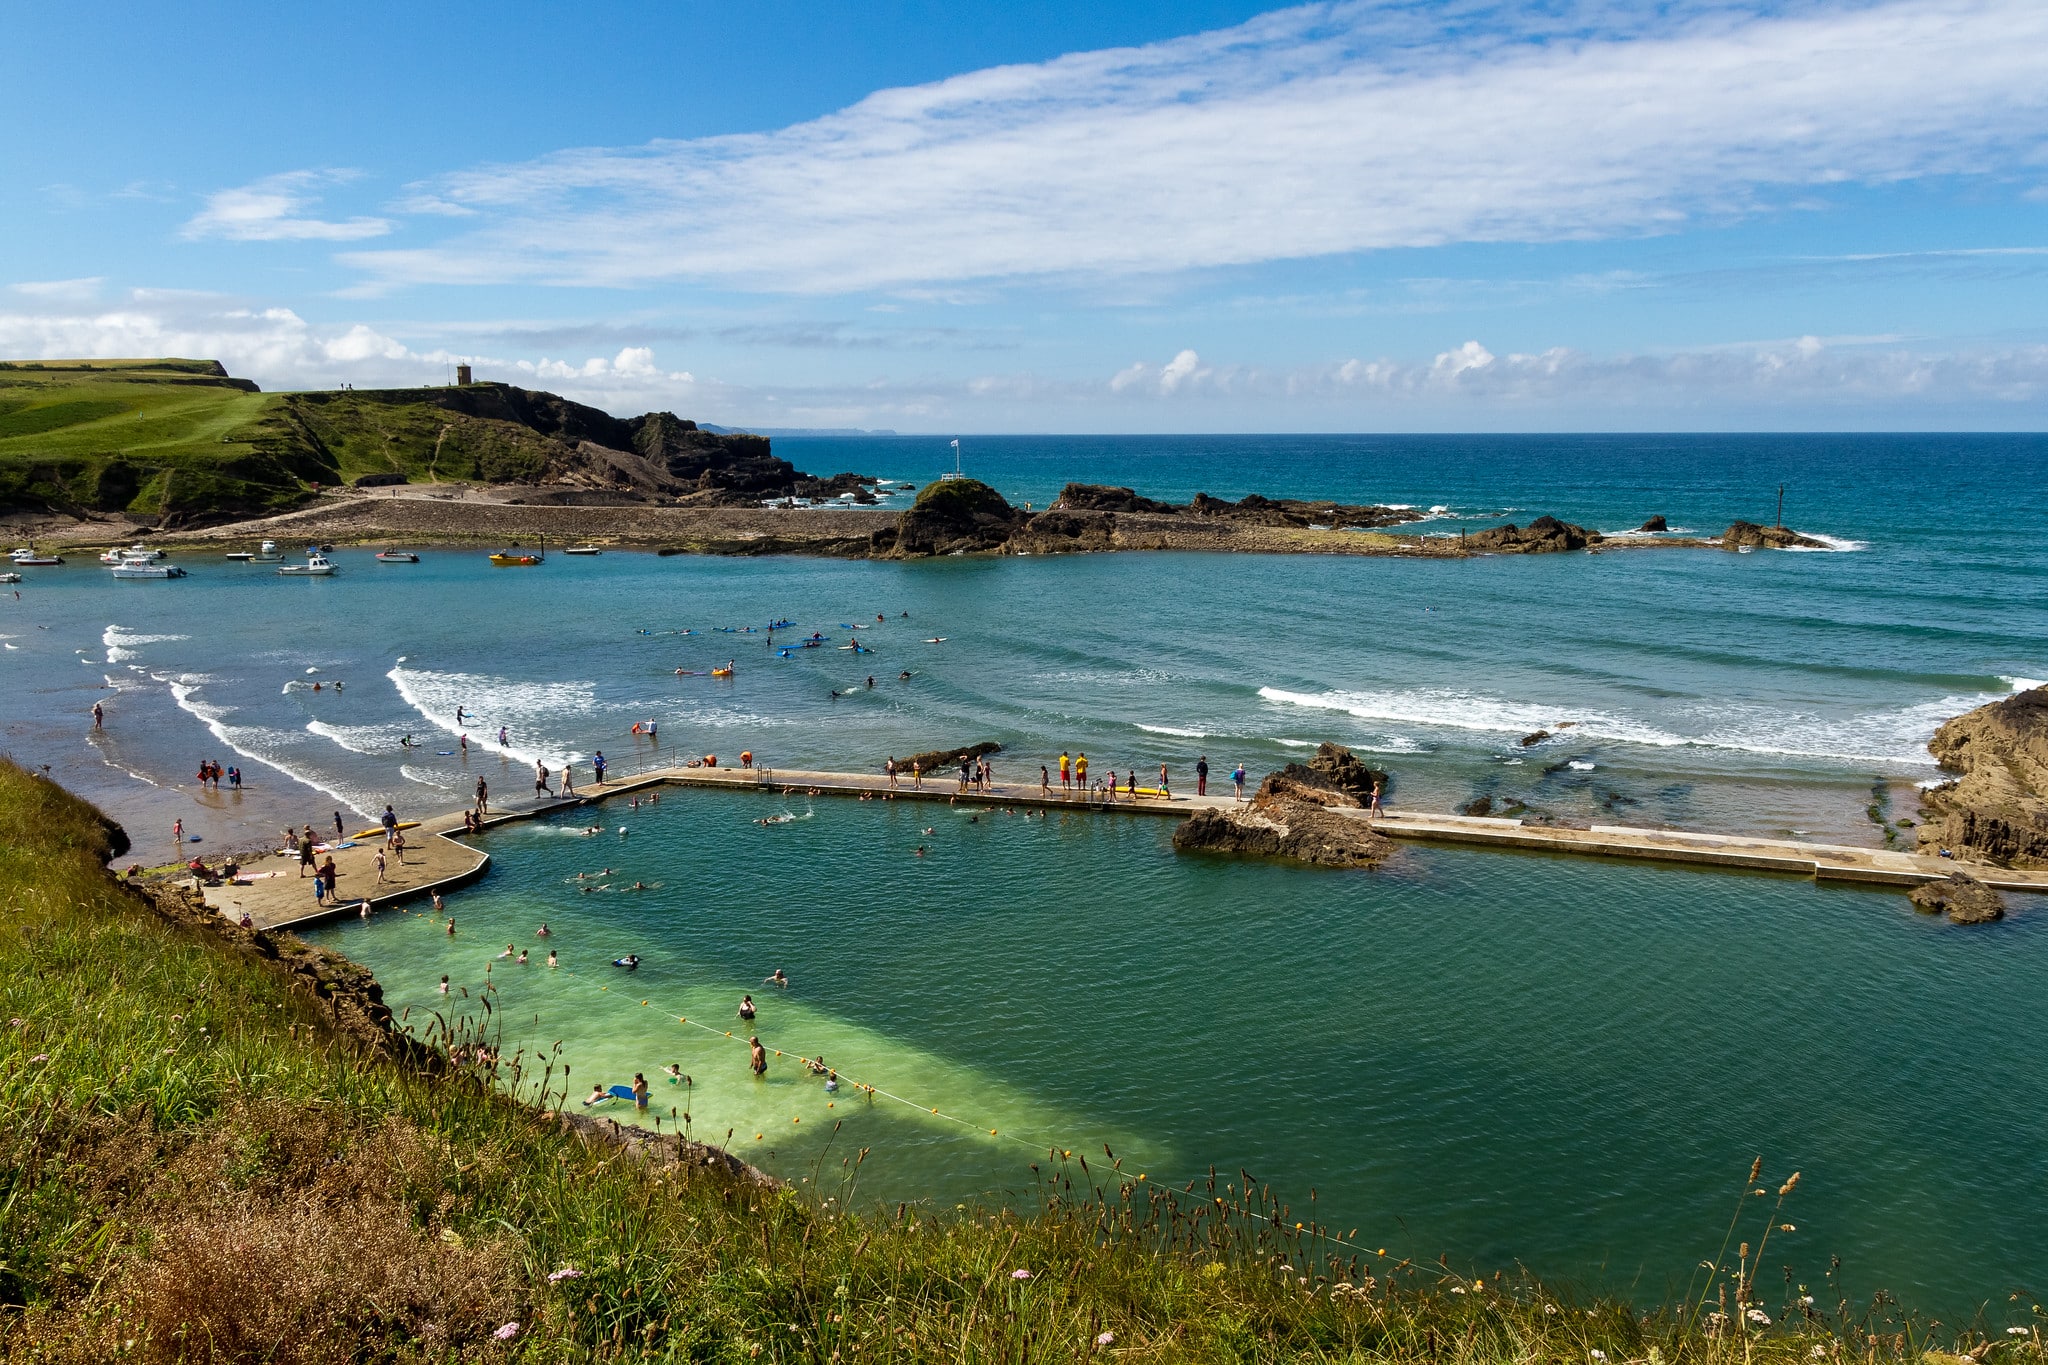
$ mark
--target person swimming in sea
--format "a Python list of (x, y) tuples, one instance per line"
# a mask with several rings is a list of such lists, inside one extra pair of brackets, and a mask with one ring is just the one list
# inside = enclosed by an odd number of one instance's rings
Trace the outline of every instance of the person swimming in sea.
[(780, 988), (787, 989), (790, 985), (790, 980), (779, 967), (772, 972), (770, 976), (764, 979), (764, 984), (770, 984)]
[(744, 994), (738, 1009), (738, 1017), (744, 1020), (751, 1021), (757, 1016), (757, 1008), (750, 994)]
[(614, 960), (612, 965), (628, 970), (636, 970), (641, 960), (637, 954), (629, 954)]
[(558, 968), (558, 961), (557, 954), (554, 950), (550, 950), (548, 956), (546, 965), (550, 968)]
[(604, 1101), (610, 1098), (607, 1088), (601, 1084), (594, 1086), (592, 1093), (582, 1101), (583, 1105), (588, 1107)]

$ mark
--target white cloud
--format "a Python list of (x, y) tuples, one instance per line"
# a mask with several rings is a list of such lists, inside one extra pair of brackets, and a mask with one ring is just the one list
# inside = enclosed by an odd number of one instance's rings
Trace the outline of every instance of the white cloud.
[(475, 213), (475, 227), (432, 249), (355, 252), (346, 259), (388, 282), (543, 282), (615, 286), (684, 278), (798, 293), (921, 288), (1026, 274), (1126, 275), (1449, 242), (1552, 241), (1644, 233), (1809, 201), (1813, 187), (1948, 175), (2036, 175), (2048, 120), (2048, 7), (2037, 0), (1753, 0), (1631, 7), (1581, 0), (1540, 7), (1482, 0), (1360, 1), (1281, 10), (1230, 30), (971, 73), (926, 86), (881, 91), (834, 115), (776, 132), (564, 152), (527, 163), (479, 168), (414, 187), (421, 208)]
[(184, 225), (183, 235), (190, 239), (217, 237), (237, 241), (358, 241), (384, 235), (393, 229), (390, 219), (358, 216), (342, 221), (325, 220), (308, 215), (319, 204), (318, 187), (355, 178), (352, 172), (302, 170), (270, 176), (245, 186), (215, 192), (207, 197), (205, 208)]
[(19, 282), (9, 286), (10, 291), (35, 299), (51, 302), (84, 302), (97, 298), (105, 277), (95, 276), (60, 280)]

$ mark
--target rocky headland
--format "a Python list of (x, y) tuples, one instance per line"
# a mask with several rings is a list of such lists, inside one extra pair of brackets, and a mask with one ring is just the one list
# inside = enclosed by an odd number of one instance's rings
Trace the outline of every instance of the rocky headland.
[(1922, 793), (1923, 820), (1916, 829), (1924, 852), (1946, 850), (1958, 857), (2019, 869), (2048, 869), (2048, 687), (2044, 685), (1983, 706), (1942, 724), (1928, 746), (1941, 766), (1959, 777)]
[(1324, 866), (1357, 868), (1376, 866), (1394, 850), (1392, 842), (1373, 831), (1363, 814), (1376, 784), (1384, 791), (1388, 776), (1365, 766), (1346, 747), (1325, 742), (1307, 764), (1292, 763), (1267, 776), (1250, 802), (1234, 810), (1201, 810), (1174, 830), (1173, 841), (1176, 851), (1281, 858)]

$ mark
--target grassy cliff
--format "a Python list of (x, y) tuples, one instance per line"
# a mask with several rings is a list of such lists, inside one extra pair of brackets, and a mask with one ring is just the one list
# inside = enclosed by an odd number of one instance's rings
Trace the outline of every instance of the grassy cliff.
[(490, 382), (457, 387), (264, 394), (211, 360), (145, 360), (0, 362), (0, 509), (119, 514), (167, 525), (199, 524), (284, 510), (308, 500), (316, 489), (357, 481), (531, 483), (549, 480), (670, 497), (718, 489), (793, 491), (805, 476), (772, 456), (766, 437), (704, 432), (666, 412), (625, 420), (551, 394)]
[[(1304, 1231), (1261, 1189), (1235, 1180), (1168, 1193), (1102, 1163), (1051, 1155), (1040, 1165), (1041, 1209), (1025, 1212), (862, 1205), (856, 1151), (795, 1189), (769, 1187), (728, 1166), (674, 1160), (571, 1129), (379, 1029), (363, 979), (288, 938), (248, 934), (142, 899), (101, 871), (118, 837), (95, 812), (53, 785), (0, 761), (0, 1360), (15, 1361), (1017, 1361), (1035, 1360), (1529, 1362), (1755, 1365), (1916, 1359), (1925, 1342), (1864, 1315), (1785, 1311), (1791, 1287), (1746, 1284), (1734, 1254), (1694, 1305), (1647, 1317), (1620, 1302), (1571, 1302), (1521, 1278), (1474, 1278), (1358, 1252)], [(1768, 1298), (1774, 1327), (1745, 1327), (1730, 1294)], [(1999, 1337), (2001, 1355), (2039, 1354), (2038, 1342)], [(544, 1066), (526, 1058), (528, 1089)]]

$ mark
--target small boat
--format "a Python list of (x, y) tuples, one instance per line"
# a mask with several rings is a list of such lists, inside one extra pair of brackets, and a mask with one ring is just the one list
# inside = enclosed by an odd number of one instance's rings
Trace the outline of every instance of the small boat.
[(245, 556), (251, 562), (273, 563), (282, 561), (283, 557), (276, 542), (271, 540), (266, 540), (261, 542), (259, 549), (254, 555)]
[(15, 549), (10, 556), (10, 562), (17, 567), (43, 567), (60, 565), (64, 562), (61, 556), (41, 554), (28, 547)]
[(23, 581), (22, 576), (18, 573), (9, 571), (7, 572), (0, 572), (0, 584), (17, 584)]
[(510, 551), (494, 553), (490, 557), (490, 563), (496, 567), (521, 566), (535, 566), (545, 562), (545, 544), (543, 536), (537, 554), (517, 550), (516, 546)]
[(254, 557), (251, 552), (241, 551), (243, 552), (226, 552), (223, 557), (229, 561), (247, 563)]
[(724, 669), (716, 668), (710, 671), (710, 676), (717, 677), (729, 677), (734, 675), (734, 669), (729, 667)]
[(594, 545), (587, 544), (579, 546), (567, 547), (560, 552), (567, 555), (586, 556), (594, 556), (599, 555), (603, 552), (601, 548)]
[(309, 554), (305, 564), (283, 564), (277, 569), (277, 574), (289, 576), (332, 576), (336, 571), (336, 567), (323, 555), (316, 551)]
[(420, 563), (418, 554), (413, 552), (400, 550), (379, 551), (375, 557), (378, 562), (387, 563)]
[(183, 568), (175, 565), (150, 559), (127, 559), (111, 568), (111, 575), (117, 579), (169, 579), (187, 576)]

